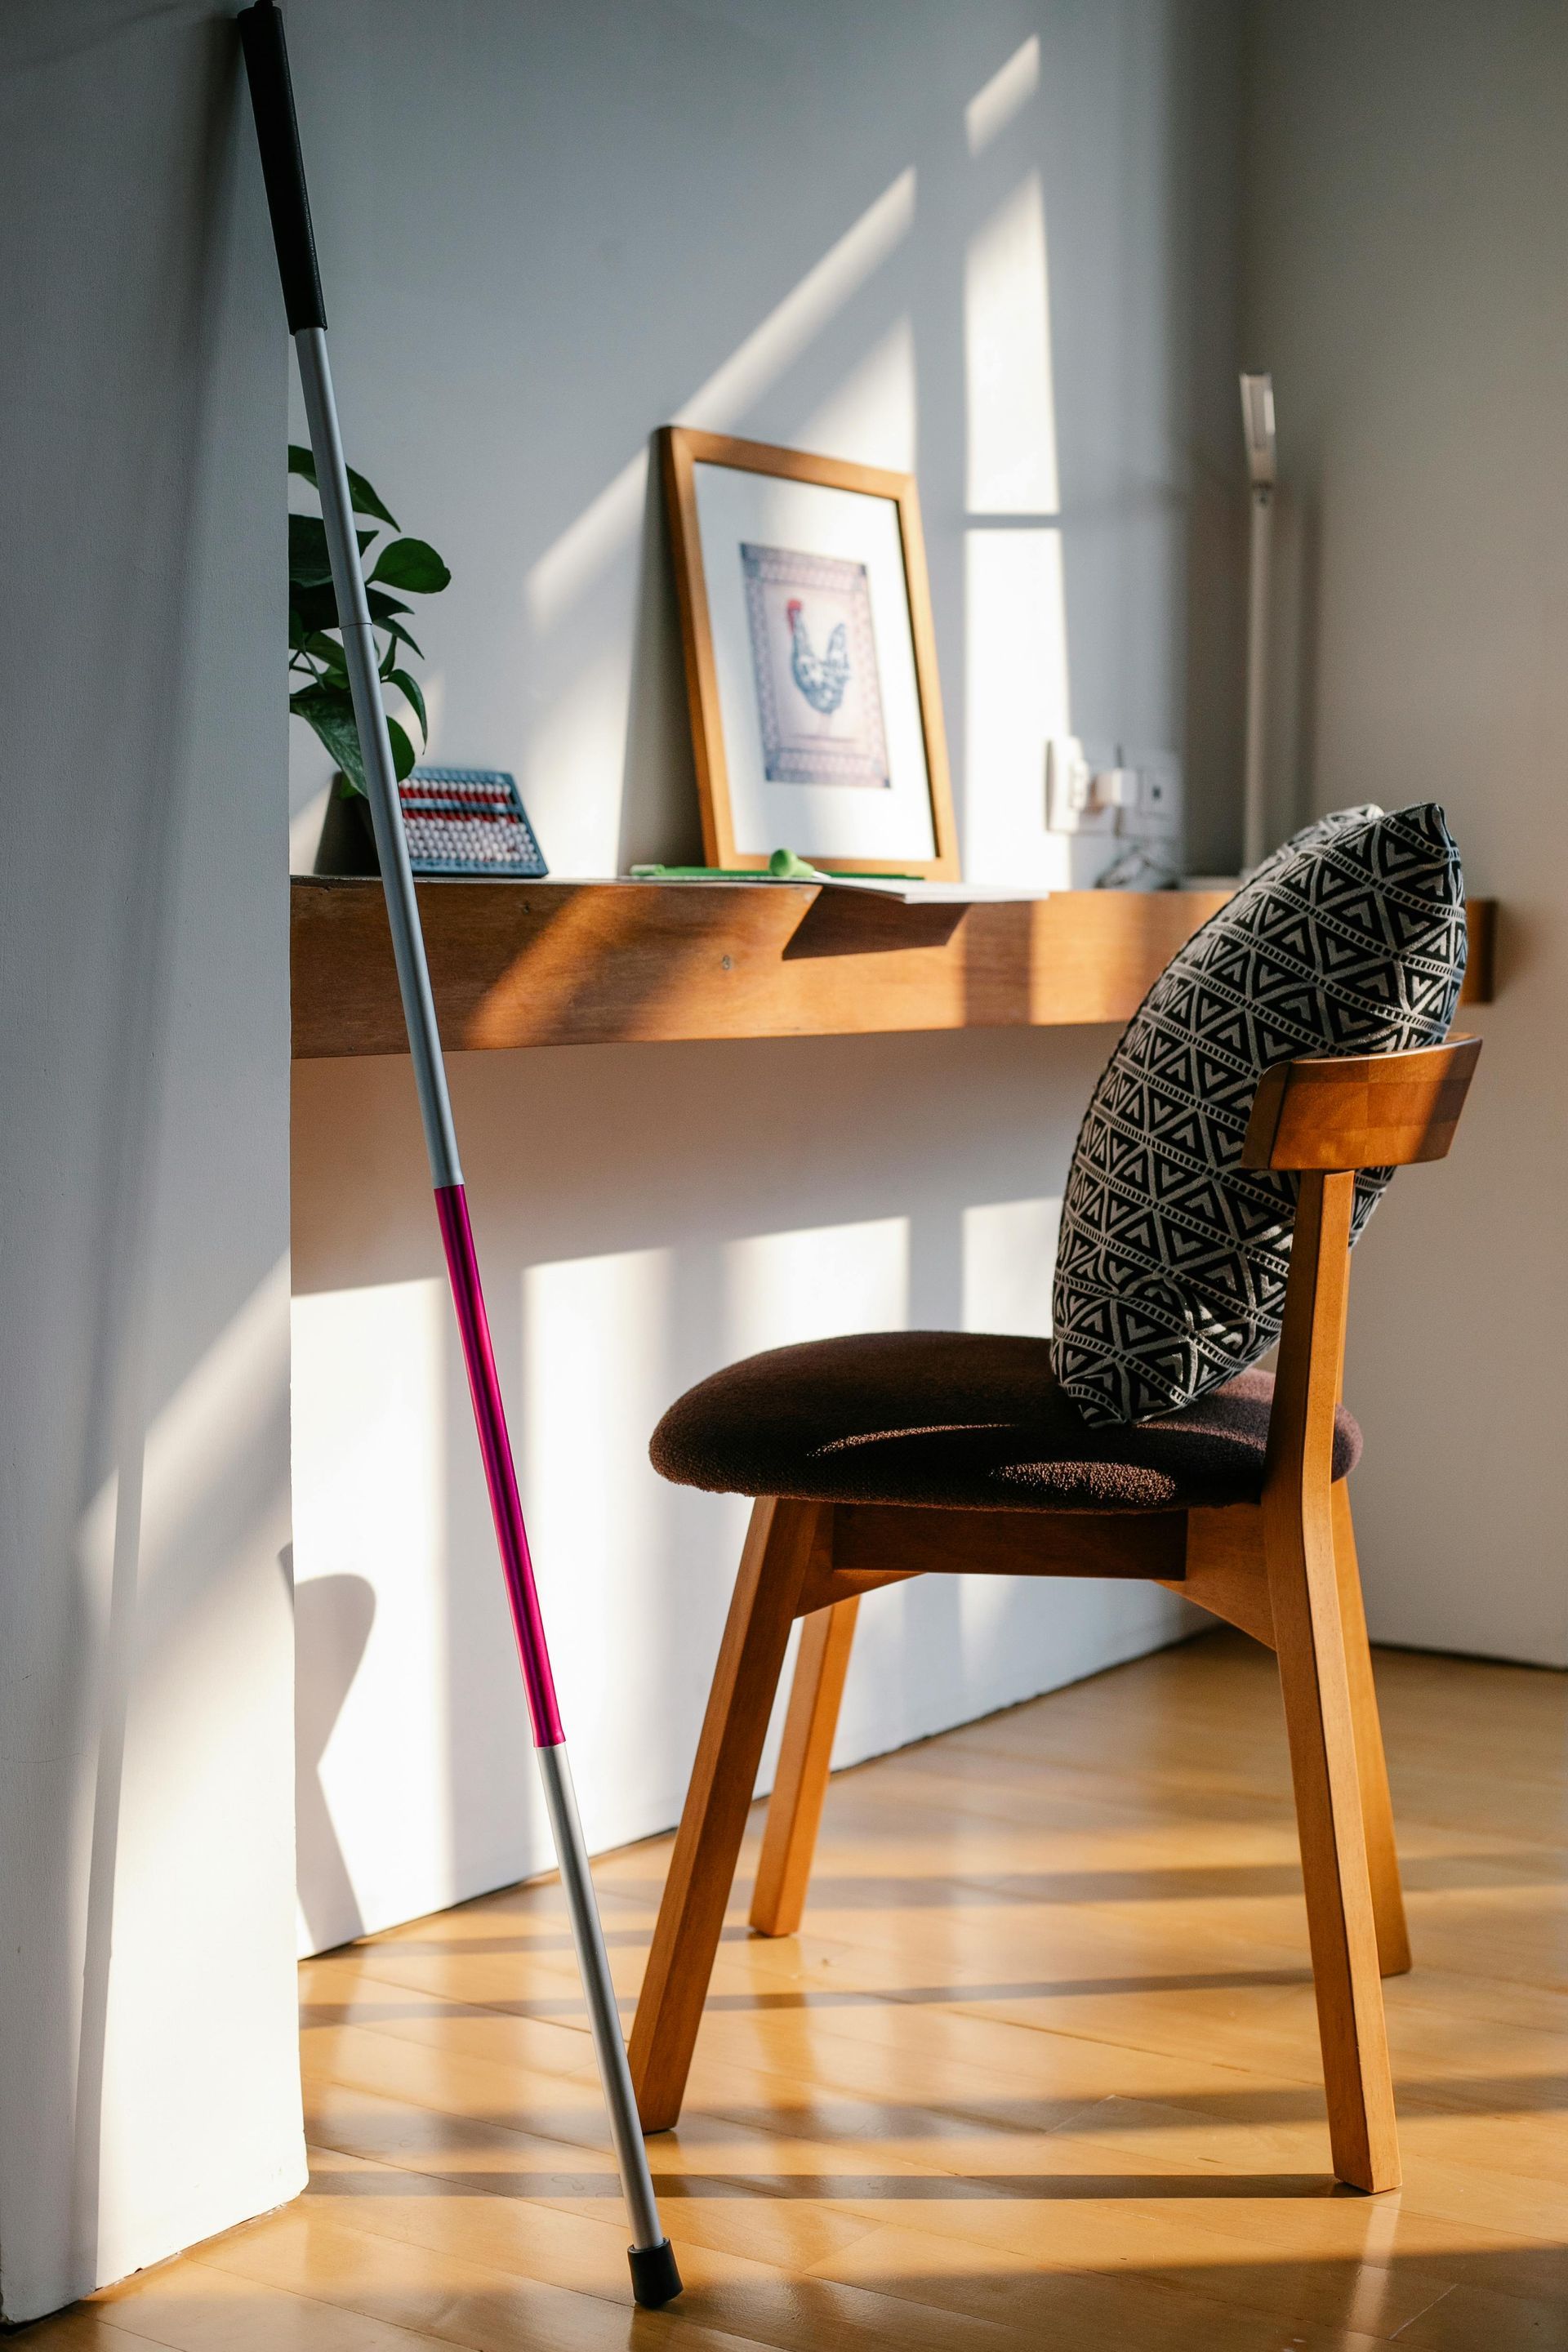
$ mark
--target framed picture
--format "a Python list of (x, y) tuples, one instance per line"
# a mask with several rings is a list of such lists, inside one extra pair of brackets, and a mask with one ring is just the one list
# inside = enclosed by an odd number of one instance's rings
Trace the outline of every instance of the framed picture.
[(956, 880), (959, 865), (917, 494), (912, 477), (682, 427), (665, 427), (660, 438), (677, 578), (706, 862), (726, 869), (763, 869), (773, 850), (786, 848), (824, 869)]

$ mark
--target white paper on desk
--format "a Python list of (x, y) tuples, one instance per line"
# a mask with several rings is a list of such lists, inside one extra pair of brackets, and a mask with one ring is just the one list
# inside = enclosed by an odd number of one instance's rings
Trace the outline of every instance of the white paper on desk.
[(912, 881), (891, 877), (868, 877), (823, 875), (820, 880), (833, 889), (868, 893), (907, 904), (1005, 902), (1015, 903), (1042, 901), (1054, 894), (1047, 888), (996, 885), (969, 884), (958, 881)]
[(601, 887), (609, 882), (632, 887), (663, 887), (700, 889), (831, 887), (834, 891), (868, 894), (907, 904), (1003, 902), (1018, 903), (1044, 901), (1055, 893), (1045, 887), (910, 879), (894, 877), (847, 876), (826, 872), (780, 877), (760, 871), (752, 877), (735, 874), (662, 876), (621, 875), (598, 877), (554, 876), (549, 878), (554, 884)]

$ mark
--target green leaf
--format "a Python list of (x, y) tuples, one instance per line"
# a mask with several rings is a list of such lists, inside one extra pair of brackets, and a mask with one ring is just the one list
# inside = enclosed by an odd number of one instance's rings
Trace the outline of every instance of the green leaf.
[(375, 581), (419, 593), (440, 593), (450, 582), (451, 572), (435, 550), (422, 540), (405, 537), (389, 542), (381, 551), (371, 577)]
[(347, 672), (346, 656), (343, 646), (338, 639), (320, 632), (311, 632), (302, 640), (301, 650), (324, 665), (335, 677), (342, 678), (346, 691)]
[(423, 740), (428, 740), (428, 723), (422, 692), (416, 680), (405, 669), (397, 668), (388, 673), (389, 682), (402, 693), (416, 713)]
[(351, 699), (346, 692), (331, 686), (313, 686), (290, 696), (290, 712), (305, 720), (315, 731), (325, 749), (357, 793), (365, 791), (364, 772)]
[[(350, 467), (347, 471), (352, 499), (355, 512), (375, 516), (395, 530), (401, 528), (365, 477)], [(313, 455), (309, 447), (289, 445), (289, 473), (303, 478), (320, 489)]]
[(383, 679), (389, 679), (398, 665), (398, 646), (400, 642), (407, 645), (417, 656), (423, 657), (421, 650), (406, 631), (396, 621), (385, 624), (388, 641), (381, 661), (379, 673)]
[(355, 512), (373, 516), (386, 523), (395, 531), (400, 528), (395, 519), (366, 478), (350, 467), (347, 471), (352, 498)]
[(387, 726), (394, 760), (395, 772), (399, 782), (407, 777), (416, 764), (416, 754), (412, 744), (405, 731), (395, 719), (388, 719)]
[(334, 593), (329, 582), (317, 585), (291, 588), (289, 604), (290, 644), (300, 641), (312, 632), (337, 628), (338, 617)]
[(290, 513), (289, 517), (289, 575), (291, 585), (310, 586), (330, 583), (331, 569), (324, 527), (319, 519)]
[[(310, 587), (331, 582), (331, 569), (324, 527), (320, 519), (290, 513), (289, 517), (289, 575), (291, 585)], [(374, 530), (356, 533), (362, 554), (377, 535)], [(405, 543), (395, 541), (392, 546)]]
[(367, 590), (368, 607), (373, 620), (381, 625), (388, 623), (393, 615), (412, 612), (412, 608), (398, 599), (386, 594), (382, 589), (372, 587)]
[(326, 685), (314, 685), (292, 694), (289, 699), (291, 714), (304, 719), (313, 726), (319, 721), (353, 725), (352, 699), (346, 689)]
[(424, 658), (422, 648), (399, 621), (392, 620), (383, 624), (389, 636), (389, 656), (397, 644), (404, 644), (417, 657)]
[[(347, 692), (327, 684), (305, 688), (290, 696), (290, 711), (310, 724), (353, 788), (362, 793), (365, 792), (365, 776), (352, 703)], [(387, 724), (395, 775), (400, 782), (407, 776), (416, 763), (416, 754), (406, 732), (396, 720), (389, 719)]]

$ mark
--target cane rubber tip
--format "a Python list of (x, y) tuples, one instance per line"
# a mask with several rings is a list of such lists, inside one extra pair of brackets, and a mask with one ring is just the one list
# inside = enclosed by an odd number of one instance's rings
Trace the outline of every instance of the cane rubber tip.
[(639, 2306), (658, 2309), (681, 2294), (682, 2284), (670, 2242), (667, 2238), (655, 2246), (647, 2248), (631, 2247), (628, 2253), (635, 2300)]

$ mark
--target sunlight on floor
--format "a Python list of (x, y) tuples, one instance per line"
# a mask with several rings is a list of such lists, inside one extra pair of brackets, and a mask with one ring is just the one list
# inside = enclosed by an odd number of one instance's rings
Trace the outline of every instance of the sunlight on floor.
[[(620, 2209), (558, 1887), (513, 1888), (304, 1965), (300, 2014), (313, 2186), (304, 2199), (37, 2330), (40, 2346), (218, 2347), (970, 2347), (1116, 2346), (1118, 2352), (1364, 2352), (1390, 2339), (1430, 2352), (1560, 2344), (1568, 2284), (1568, 2131), (1561, 2084), (1564, 1681), (1547, 1673), (1393, 1653), (1379, 1658), (1417, 1968), (1387, 1987), (1405, 2168), (1404, 2191), (1368, 2200), (1331, 2183), (1282, 1731), (1271, 1661), (1228, 1633), (1151, 1657), (845, 1774), (833, 1782), (803, 1934), (768, 1943), (744, 1928), (760, 1818), (744, 1853), (681, 2126), (649, 2144), (688, 2291), (674, 2311), (631, 2320)], [(606, 1857), (597, 1871), (612, 1960), (629, 2017), (670, 1846), (665, 1838)]]

